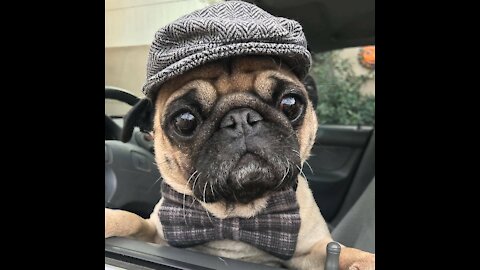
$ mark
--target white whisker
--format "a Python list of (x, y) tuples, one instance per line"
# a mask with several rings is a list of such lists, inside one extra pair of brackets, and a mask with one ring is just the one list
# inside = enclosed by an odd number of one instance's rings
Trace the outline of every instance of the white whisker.
[(201, 174), (201, 172), (198, 174), (197, 175), (194, 180), (192, 187), (192, 192), (194, 192), (196, 183), (198, 179)]
[(206, 198), (205, 200), (206, 194), (206, 189), (208, 182), (208, 180), (205, 184), (203, 194), (203, 202), (206, 203)]
[(159, 181), (162, 179), (163, 179), (161, 175), (154, 183), (155, 184), (152, 184), (148, 190), (148, 193), (158, 182)]
[(285, 179), (289, 172), (290, 164), (288, 158), (286, 158), (287, 162), (288, 163), (286, 172), (280, 182), (275, 188), (276, 189), (281, 186), (281, 185)]
[(297, 164), (296, 166), (300, 171), (301, 175), (305, 178), (305, 180), (309, 181), (308, 180), (304, 173), (303, 172), (303, 168), (300, 168)]
[(213, 184), (210, 184), (212, 195), (213, 197), (214, 195)]
[[(187, 194), (183, 193), (183, 201), (182, 205), (184, 217), (185, 225), (187, 225), (186, 216), (185, 203), (186, 199), (186, 195)], [(193, 173), (192, 174), (187, 181), (185, 185), (185, 189), (189, 188), (187, 187), (189, 183), (192, 178), (198, 171), (197, 170)]]
[(209, 217), (210, 222), (213, 224), (213, 222), (210, 215), (209, 214), (208, 210), (205, 208), (204, 208), (206, 212), (208, 217)]
[(198, 200), (196, 198), (192, 196), (192, 200), (193, 199), (191, 204), (190, 207), (191, 208), (195, 202), (196, 201)]
[(197, 169), (189, 178), (190, 179), (188, 179), (186, 184), (190, 184), (189, 183), (192, 178), (198, 171)]
[[(203, 197), (203, 201), (206, 205), (205, 195), (206, 197), (206, 189), (208, 182), (208, 180), (205, 184), (204, 188)], [(206, 212), (208, 217), (209, 217), (210, 222), (213, 224), (213, 222), (209, 214), (208, 210), (204, 207), (205, 211)]]
[(183, 193), (183, 201), (182, 205), (184, 218), (185, 225), (187, 225), (186, 216), (185, 204), (186, 196), (186, 195), (187, 194)]
[(312, 174), (314, 174), (312, 167), (310, 165), (306, 159), (305, 162), (308, 166)]

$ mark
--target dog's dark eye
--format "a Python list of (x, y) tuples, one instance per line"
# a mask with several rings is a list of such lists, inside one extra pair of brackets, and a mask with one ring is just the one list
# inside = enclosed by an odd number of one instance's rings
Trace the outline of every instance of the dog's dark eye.
[(196, 118), (192, 113), (187, 111), (184, 111), (180, 113), (173, 119), (173, 124), (175, 128), (179, 134), (184, 136), (188, 136), (192, 134), (196, 128), (198, 124), (198, 122)]
[(278, 106), (281, 111), (293, 122), (297, 120), (300, 116), (302, 114), (304, 105), (302, 100), (296, 95), (292, 94), (288, 94), (283, 97), (280, 101), (279, 105)]

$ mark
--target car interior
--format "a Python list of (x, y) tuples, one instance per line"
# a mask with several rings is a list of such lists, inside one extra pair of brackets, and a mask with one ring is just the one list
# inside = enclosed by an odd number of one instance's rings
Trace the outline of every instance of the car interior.
[[(303, 170), (318, 206), (330, 229), (335, 240), (345, 245), (375, 253), (375, 127), (371, 126), (320, 125), (311, 155)], [(162, 178), (155, 164), (153, 142), (151, 137), (142, 131), (142, 126), (133, 124), (131, 120), (125, 125), (125, 119), (140, 116), (118, 117), (105, 116), (105, 208), (126, 210), (147, 218), (160, 198), (160, 187)], [(374, 0), (303, 0), (299, 1), (277, 0), (258, 0), (251, 1), (263, 9), (273, 14), (294, 19), (302, 23), (311, 52), (322, 52), (342, 48), (375, 44), (375, 13)], [(202, 254), (194, 251), (152, 244), (124, 238), (110, 238), (105, 240), (105, 269), (241, 269), (276, 269), (276, 268)], [(105, 98), (119, 101), (132, 106), (141, 106), (140, 99), (127, 90), (111, 86), (105, 86)]]

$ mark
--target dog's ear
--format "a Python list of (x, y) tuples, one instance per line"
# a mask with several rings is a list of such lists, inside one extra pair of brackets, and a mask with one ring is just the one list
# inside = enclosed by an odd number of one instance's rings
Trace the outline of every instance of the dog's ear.
[(129, 142), (133, 134), (134, 127), (139, 127), (142, 132), (149, 132), (153, 130), (153, 120), (154, 108), (152, 102), (148, 99), (142, 99), (130, 109), (130, 111), (125, 115), (124, 119), (124, 123), (122, 132), (122, 136), (121, 140), (124, 142)]
[(318, 94), (316, 84), (312, 76), (311, 75), (307, 75), (305, 79), (304, 78), (303, 83), (307, 91), (309, 97), (312, 103), (314, 109), (318, 108), (317, 107), (318, 99)]

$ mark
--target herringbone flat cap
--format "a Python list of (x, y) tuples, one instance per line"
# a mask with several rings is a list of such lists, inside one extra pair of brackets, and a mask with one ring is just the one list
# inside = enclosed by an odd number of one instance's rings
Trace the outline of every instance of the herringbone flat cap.
[(307, 43), (301, 25), (293, 20), (274, 16), (252, 4), (240, 1), (228, 1), (213, 5), (184, 16), (158, 30), (150, 49), (147, 68), (147, 80), (143, 87), (144, 94), (149, 98), (153, 98), (161, 84), (174, 77), (203, 64), (218, 59), (242, 55), (265, 55), (278, 56), (302, 79), (308, 73), (311, 63), (311, 56), (307, 48)]

